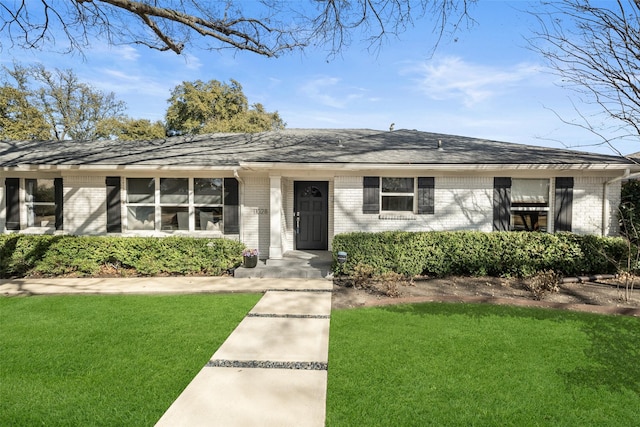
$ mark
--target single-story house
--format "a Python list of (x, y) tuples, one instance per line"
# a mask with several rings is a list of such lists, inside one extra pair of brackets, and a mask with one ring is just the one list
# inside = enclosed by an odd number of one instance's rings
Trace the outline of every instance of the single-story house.
[(148, 141), (100, 141), (0, 142), (0, 230), (4, 233), (57, 233), (83, 235), (160, 236), (179, 235), (234, 238), (260, 250), (261, 257), (280, 258), (289, 250), (331, 250), (333, 235), (352, 231), (417, 230), (531, 230), (549, 232), (567, 231), (603, 235), (616, 235), (621, 181), (640, 170), (636, 163), (621, 157), (409, 130), (324, 129), (318, 130), (289, 129), (255, 134), (219, 134), (175, 137)]

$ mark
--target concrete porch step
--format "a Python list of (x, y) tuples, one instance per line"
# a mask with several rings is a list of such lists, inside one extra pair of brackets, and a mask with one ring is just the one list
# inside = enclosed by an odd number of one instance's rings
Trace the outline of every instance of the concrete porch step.
[(332, 277), (331, 265), (332, 263), (332, 256), (331, 252), (325, 251), (290, 251), (285, 253), (282, 259), (274, 259), (260, 260), (255, 268), (246, 268), (241, 266), (234, 271), (234, 277), (241, 278), (307, 278), (314, 279), (323, 278), (328, 279)]

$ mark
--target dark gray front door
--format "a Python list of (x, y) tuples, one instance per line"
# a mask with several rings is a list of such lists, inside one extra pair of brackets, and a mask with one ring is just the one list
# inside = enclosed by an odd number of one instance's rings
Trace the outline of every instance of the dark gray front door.
[(328, 246), (328, 182), (324, 181), (296, 181), (294, 186), (295, 198), (295, 217), (296, 237), (296, 249), (301, 250), (327, 250)]

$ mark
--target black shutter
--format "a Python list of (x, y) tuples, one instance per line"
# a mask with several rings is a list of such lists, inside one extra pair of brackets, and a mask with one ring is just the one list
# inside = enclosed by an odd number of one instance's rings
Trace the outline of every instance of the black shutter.
[(494, 231), (510, 231), (511, 211), (511, 178), (507, 177), (494, 177), (494, 184), (493, 207), (493, 227)]
[(380, 191), (380, 177), (375, 177), (365, 176), (363, 179), (363, 214), (375, 214), (379, 213), (380, 209), (380, 199), (379, 195)]
[(564, 231), (568, 232), (572, 232), (572, 211), (573, 193), (574, 179), (571, 177), (564, 177), (566, 178), (557, 177), (555, 184), (555, 211), (554, 232), (560, 232)]
[(5, 226), (7, 230), (20, 230), (20, 212), (19, 189), (19, 178), (6, 178), (5, 182), (6, 194), (5, 193), (6, 201), (6, 221)]
[(106, 177), (106, 193), (107, 215), (107, 232), (114, 233), (118, 233), (122, 232), (121, 213), (121, 198), (120, 194), (121, 190), (121, 181), (120, 177)]
[(224, 209), (223, 213), (224, 231), (225, 234), (235, 234), (239, 233), (239, 188), (238, 181), (234, 178), (224, 178)]
[(433, 177), (418, 177), (418, 214), (434, 214), (435, 206), (434, 193), (435, 181)]
[(55, 211), (55, 226), (56, 230), (63, 230), (63, 186), (63, 182), (62, 178), (54, 178), (54, 189)]

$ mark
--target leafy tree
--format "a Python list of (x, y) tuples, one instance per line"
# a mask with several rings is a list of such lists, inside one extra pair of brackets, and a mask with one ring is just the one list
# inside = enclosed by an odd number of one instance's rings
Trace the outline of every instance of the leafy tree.
[(42, 140), (50, 138), (49, 128), (41, 112), (36, 108), (29, 104), (26, 93), (18, 88), (6, 85), (0, 86), (0, 139), (9, 140)]
[[(113, 93), (103, 93), (80, 81), (72, 70), (62, 70), (56, 69), (52, 72), (48, 70), (42, 65), (37, 65), (29, 67), (14, 65), (13, 69), (3, 68), (5, 76), (12, 78), (15, 83), (12, 87), (24, 96), (24, 101), (31, 111), (36, 110), (46, 123), (49, 131), (48, 139), (63, 140), (69, 139), (80, 140), (89, 140), (98, 138), (97, 127), (102, 120), (121, 117), (126, 105), (122, 101), (118, 101)], [(28, 126), (35, 139), (43, 136), (40, 122), (33, 123), (22, 121), (22, 126)], [(22, 115), (16, 117), (27, 120), (32, 116)]]
[(219, 132), (257, 132), (284, 128), (285, 124), (277, 113), (267, 113), (261, 104), (253, 104), (250, 109), (248, 101), (242, 90), (241, 84), (232, 79), (229, 84), (213, 80), (206, 82), (199, 80), (192, 82), (184, 82), (173, 89), (166, 115), (167, 128), (172, 132), (180, 134), (197, 134)]
[[(602, 143), (621, 155), (614, 142), (629, 138), (635, 142), (640, 134), (640, 0), (618, 0), (596, 4), (588, 0), (555, 0), (545, 2), (540, 12), (534, 12), (540, 24), (530, 45), (545, 57), (551, 68), (560, 78), (561, 84), (576, 91), (579, 101), (574, 103), (581, 118), (578, 122), (564, 122), (587, 129), (601, 138)], [(601, 113), (594, 115), (586, 110), (594, 106)], [(616, 138), (606, 137), (604, 133), (615, 134)]]
[(166, 136), (166, 132), (164, 124), (160, 121), (152, 122), (146, 119), (134, 119), (126, 117), (127, 118), (112, 118), (101, 121), (97, 127), (97, 136), (102, 139), (109, 139), (113, 138), (121, 140), (140, 140), (159, 139)]
[(0, 3), (0, 30), (7, 32), (12, 43), (29, 48), (63, 45), (61, 38), (67, 37), (66, 51), (82, 50), (93, 38), (102, 38), (114, 44), (140, 44), (155, 49), (181, 53), (186, 45), (202, 41), (208, 49), (233, 48), (271, 57), (290, 50), (327, 45), (334, 54), (356, 37), (361, 37), (376, 45), (388, 35), (397, 36), (417, 20), (426, 16), (434, 17), (434, 29), (441, 37), (450, 22), (454, 29), (468, 17), (468, 6), (477, 0), (304, 0), (293, 2), (278, 0), (257, 0), (253, 1), (223, 0), (203, 2), (199, 0), (172, 0), (161, 2), (153, 0), (69, 0), (64, 2), (15, 0)]

